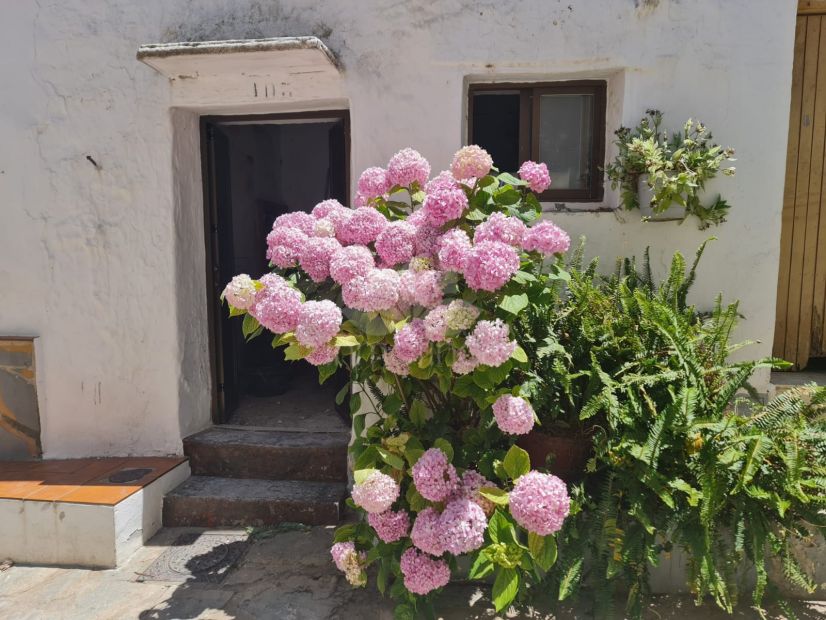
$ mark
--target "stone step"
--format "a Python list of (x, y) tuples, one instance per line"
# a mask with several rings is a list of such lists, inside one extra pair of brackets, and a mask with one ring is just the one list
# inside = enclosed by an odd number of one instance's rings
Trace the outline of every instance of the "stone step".
[(347, 452), (350, 436), (345, 432), (325, 433), (290, 432), (271, 430), (251, 430), (216, 426), (188, 437), (184, 439), (184, 454), (190, 458), (190, 466), (194, 475), (213, 476), (229, 478), (247, 478), (277, 480), (298, 480), (347, 482)]
[(166, 527), (184, 526), (217, 527), (271, 526), (286, 522), (293, 522), (311, 525), (333, 525), (338, 523), (347, 489), (345, 483), (227, 478), (203, 476), (193, 476), (164, 497), (163, 506), (163, 522)]

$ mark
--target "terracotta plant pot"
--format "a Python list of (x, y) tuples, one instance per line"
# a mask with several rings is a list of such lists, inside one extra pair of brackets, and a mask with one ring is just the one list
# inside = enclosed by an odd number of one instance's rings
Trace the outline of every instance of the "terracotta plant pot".
[(592, 452), (591, 438), (582, 436), (572, 437), (555, 436), (536, 431), (532, 431), (518, 440), (517, 444), (529, 454), (532, 468), (547, 468), (551, 473), (568, 482), (578, 480), (583, 476), (586, 463)]

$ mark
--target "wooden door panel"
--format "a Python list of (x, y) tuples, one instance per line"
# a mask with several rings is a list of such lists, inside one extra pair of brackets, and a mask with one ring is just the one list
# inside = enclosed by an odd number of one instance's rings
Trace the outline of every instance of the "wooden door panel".
[(781, 247), (774, 349), (774, 354), (792, 362), (800, 369), (806, 365), (811, 355), (822, 355), (826, 349), (823, 342), (824, 306), (826, 302), (826, 222), (823, 197), (824, 173), (824, 153), (826, 149), (826, 15), (801, 15), (797, 17), (786, 173), (782, 218)]

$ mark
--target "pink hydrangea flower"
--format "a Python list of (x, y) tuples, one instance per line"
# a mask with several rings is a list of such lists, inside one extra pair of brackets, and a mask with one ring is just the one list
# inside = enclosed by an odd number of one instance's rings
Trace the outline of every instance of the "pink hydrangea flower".
[(520, 247), (527, 230), (523, 222), (515, 217), (506, 216), (500, 212), (493, 212), (488, 219), (478, 225), (474, 232), (474, 243), (478, 244), (483, 241), (498, 241), (516, 247)]
[(376, 267), (372, 252), (367, 247), (359, 245), (345, 247), (336, 251), (331, 257), (329, 265), (329, 272), (333, 280), (339, 284), (344, 285), (357, 276), (365, 276)]
[(366, 564), (366, 553), (357, 551), (353, 542), (340, 542), (333, 545), (331, 549), (331, 556), (337, 568), (344, 573), (347, 580), (351, 585), (361, 587), (366, 585), (367, 580), (364, 568)]
[(384, 352), (383, 357), (385, 367), (392, 373), (401, 376), (409, 376), (409, 364), (400, 360), (392, 350)]
[(400, 280), (398, 272), (391, 269), (373, 269), (364, 276), (355, 277), (342, 287), (342, 297), (344, 302), (348, 307), (365, 312), (371, 312), (389, 310), (397, 304), (399, 298)]
[(483, 511), (486, 516), (492, 515), (495, 509), (495, 504), (491, 501), (481, 495), (479, 491), (484, 487), (496, 487), (496, 485), (490, 481), (477, 471), (469, 469), (462, 474), (461, 481), (461, 485), (455, 497), (462, 497), (470, 500), (476, 503)]
[(461, 273), (464, 269), (468, 254), (472, 247), (470, 240), (466, 232), (458, 228), (454, 228), (439, 237), (438, 242), (438, 253), (439, 267), (443, 270)]
[(440, 556), (444, 553), (445, 545), (442, 526), (439, 513), (433, 507), (428, 507), (418, 513), (414, 522), (411, 534), (411, 539), (414, 545), (419, 549), (434, 556)]
[[(330, 263), (332, 258), (335, 253), (342, 249), (341, 244), (335, 239), (331, 237), (317, 237), (306, 243), (299, 257), (299, 265), (309, 276), (315, 282), (323, 282), (330, 276)], [(318, 220), (319, 224), (327, 220)]]
[(464, 375), (470, 373), (479, 365), (479, 361), (474, 357), (463, 350), (459, 350), (456, 354), (455, 360), (451, 366), (453, 372), (459, 375)]
[(335, 360), (338, 354), (339, 348), (330, 344), (324, 344), (312, 350), (304, 359), (309, 363), (315, 366), (320, 366), (330, 363)]
[(534, 411), (529, 402), (522, 398), (506, 394), (499, 397), (494, 403), (492, 407), (493, 412), (496, 423), (500, 430), (505, 433), (515, 435), (523, 435), (531, 431), (534, 425), (535, 419)]
[(547, 166), (544, 162), (538, 163), (531, 161), (526, 161), (520, 167), (518, 173), (521, 179), (527, 182), (529, 187), (533, 192), (540, 193), (544, 192), (551, 185), (551, 181)]
[(442, 171), (425, 185), (425, 192), (428, 194), (447, 189), (457, 189), (458, 187), (456, 178), (448, 171)]
[(487, 320), (479, 321), (473, 331), (466, 339), (465, 343), (470, 353), (481, 363), (493, 367), (499, 366), (507, 361), (516, 349), (516, 342), (509, 339), (509, 327), (499, 319), (491, 321)]
[(425, 332), (426, 338), (432, 342), (441, 342), (445, 340), (448, 328), (447, 319), (448, 305), (439, 305), (431, 310), (424, 318)]
[(370, 207), (362, 206), (353, 211), (351, 217), (336, 227), (336, 236), (342, 244), (361, 244), (365, 245), (374, 241), (387, 225), (388, 221), (379, 211)]
[(419, 493), (426, 499), (432, 501), (443, 501), (457, 490), (459, 481), (456, 471), (443, 451), (435, 447), (427, 450), (419, 459), (411, 469), (414, 484)]
[(498, 241), (483, 241), (475, 245), (468, 253), (463, 273), (467, 283), (472, 289), (493, 292), (502, 287), (520, 267), (520, 260), (517, 251), (511, 246)]
[(514, 487), (510, 494), (509, 505), (511, 514), (520, 525), (529, 531), (541, 535), (548, 535), (559, 531), (570, 511), (570, 500), (565, 483), (556, 476), (535, 471), (531, 471), (516, 480)]
[(383, 168), (377, 167), (369, 167), (361, 174), (357, 185), (359, 193), (367, 200), (381, 196), (387, 193), (390, 188), (387, 177), (387, 172)]
[(394, 346), (393, 351), (396, 358), (402, 362), (411, 363), (417, 360), (427, 351), (429, 344), (425, 332), (424, 322), (420, 319), (415, 319), (395, 333), (394, 338)]
[(416, 227), (404, 221), (395, 221), (387, 225), (378, 236), (375, 243), (376, 252), (386, 265), (391, 267), (398, 264), (409, 262), (413, 256), (415, 245)]
[(278, 216), (275, 220), (272, 228), (274, 230), (278, 228), (292, 228), (297, 229), (309, 236), (313, 234), (315, 219), (311, 214), (301, 211), (295, 211)]
[(463, 300), (452, 300), (448, 306), (446, 318), (449, 329), (460, 331), (470, 329), (474, 324), (480, 313), (479, 309), (473, 305)]
[(295, 265), (307, 241), (308, 237), (304, 232), (296, 228), (290, 228), (280, 227), (271, 231), (267, 237), (267, 250), (266, 257), (275, 265), (281, 268), (289, 268)]
[(400, 568), (403, 575), (403, 580), (405, 588), (414, 594), (425, 595), (432, 591), (448, 584), (450, 579), (450, 569), (445, 561), (431, 558), (412, 547), (406, 550), (402, 555), (400, 563)]
[(400, 491), (398, 484), (388, 475), (376, 470), (371, 473), (362, 483), (354, 485), (351, 495), (354, 502), (368, 513), (382, 513), (388, 510), (397, 499)]
[(567, 252), (570, 246), (570, 236), (563, 230), (547, 220), (543, 220), (528, 229), (523, 241), (523, 246), (526, 251), (537, 251), (544, 255), (548, 255)]
[(305, 347), (318, 347), (328, 342), (338, 334), (342, 321), (342, 313), (338, 306), (330, 300), (315, 301), (311, 300), (304, 303), (301, 307), (295, 332), (296, 340)]
[(427, 223), (434, 227), (439, 227), (447, 223), (460, 217), (468, 205), (468, 200), (464, 191), (459, 188), (450, 188), (452, 189), (439, 188), (426, 196), (422, 207)]
[(394, 155), (390, 160), (387, 167), (387, 179), (390, 186), (407, 187), (417, 182), (420, 187), (424, 187), (430, 175), (430, 165), (424, 157), (416, 151), (410, 148), (405, 148)]
[(410, 528), (409, 514), (405, 511), (395, 511), (389, 510), (382, 513), (369, 513), (367, 519), (369, 524), (376, 532), (378, 537), (385, 543), (392, 543), (406, 536)]
[(460, 498), (449, 501), (440, 517), (440, 524), (445, 550), (455, 555), (466, 553), (480, 548), (484, 542), (484, 533), (487, 527), (487, 521), (484, 510), (476, 503), (467, 498)]
[(456, 179), (477, 178), (483, 177), (489, 173), (493, 164), (493, 160), (489, 153), (477, 145), (470, 145), (462, 148), (455, 153), (451, 166), (451, 172)]
[(353, 206), (356, 208), (364, 207), (368, 205), (368, 199), (364, 195), (357, 191), (354, 196), (353, 202)]
[(339, 230), (343, 229), (349, 221), (355, 212), (355, 210), (344, 207), (339, 208), (333, 208), (324, 219), (329, 220), (332, 224), (337, 235)]
[(231, 281), (226, 286), (221, 296), (233, 307), (242, 310), (248, 309), (254, 302), (257, 291), (254, 280), (247, 274), (240, 274), (233, 277)]
[(314, 226), (312, 236), (319, 238), (330, 238), (335, 237), (335, 226), (332, 220), (326, 218), (322, 218), (315, 221), (316, 222)]
[(320, 219), (328, 217), (332, 212), (337, 210), (350, 211), (346, 207), (341, 204), (337, 199), (328, 199), (319, 203), (312, 209), (311, 214), (315, 219)]
[(415, 304), (419, 305), (425, 308), (433, 308), (441, 303), (443, 296), (443, 273), (435, 270), (422, 270), (414, 273), (413, 282), (413, 297)]
[(282, 333), (294, 331), (297, 325), (299, 313), (302, 303), (299, 291), (291, 287), (281, 278), (273, 274), (269, 274), (259, 280), (265, 286), (256, 295), (254, 303), (249, 307), (249, 313), (264, 327), (275, 333)]

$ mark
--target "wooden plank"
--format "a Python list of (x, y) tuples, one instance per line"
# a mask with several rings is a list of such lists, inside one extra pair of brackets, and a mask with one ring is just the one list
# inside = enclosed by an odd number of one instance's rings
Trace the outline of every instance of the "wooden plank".
[(786, 358), (786, 327), (788, 322), (787, 311), (789, 292), (789, 274), (793, 233), (794, 200), (796, 183), (798, 150), (800, 131), (803, 73), (807, 17), (797, 17), (796, 26), (788, 143), (787, 150), (785, 183), (782, 212), (780, 261), (776, 307), (776, 320), (774, 336), (773, 353), (775, 357)]
[(800, 316), (798, 330), (797, 358), (801, 367), (806, 365), (810, 357), (813, 329), (813, 308), (816, 302), (815, 291), (815, 273), (818, 251), (818, 237), (824, 157), (824, 144), (826, 137), (826, 17), (811, 18), (820, 20), (818, 36), (819, 42), (815, 83), (815, 99), (813, 116), (811, 120), (812, 132), (812, 145), (810, 167), (809, 186), (804, 199), (806, 203), (803, 246), (803, 263), (802, 267)]
[(826, 0), (799, 0), (798, 7), (798, 15), (822, 14), (826, 13)]
[[(823, 138), (824, 144), (820, 156), (824, 168), (818, 189), (817, 203), (813, 209), (817, 216), (816, 222), (812, 222), (810, 231), (815, 233), (815, 245), (812, 258), (813, 266), (813, 300), (811, 306), (811, 326), (809, 332), (810, 356), (826, 356), (826, 134)], [(818, 78), (818, 90), (820, 97), (826, 99), (826, 61), (822, 52), (826, 46), (826, 19), (822, 18), (821, 31), (821, 57)]]
[(804, 366), (807, 360), (800, 359), (798, 348), (803, 280), (803, 271), (809, 186), (813, 137), (813, 119), (816, 96), (817, 74), (817, 63), (819, 48), (820, 16), (808, 16), (806, 27), (806, 37), (801, 112), (801, 127), (798, 151), (797, 174), (795, 193), (789, 286), (789, 297), (787, 309), (786, 342), (786, 357), (798, 367)]

